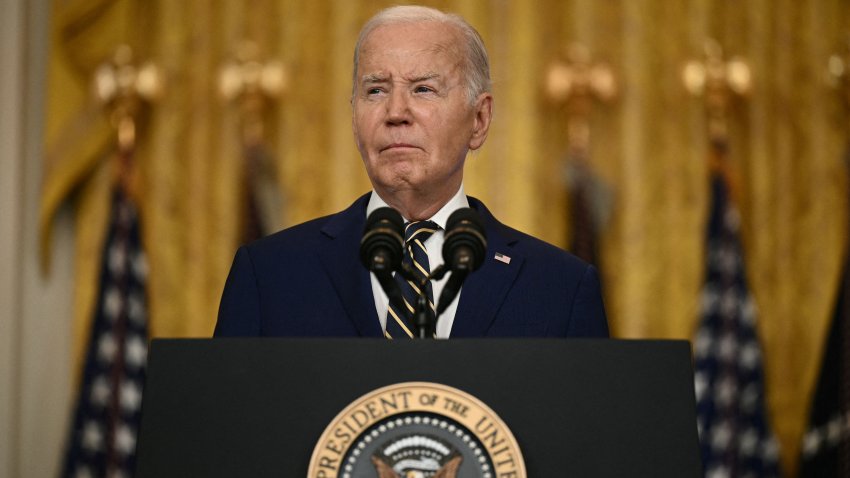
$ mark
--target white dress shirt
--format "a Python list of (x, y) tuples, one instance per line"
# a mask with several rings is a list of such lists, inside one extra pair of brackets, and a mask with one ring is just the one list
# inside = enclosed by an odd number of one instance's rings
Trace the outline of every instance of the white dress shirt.
[[(462, 184), (457, 193), (433, 216), (429, 219), (441, 227), (424, 243), (428, 252), (429, 260), (429, 266), (431, 271), (443, 263), (442, 250), (447, 219), (457, 209), (470, 207)], [(371, 278), (371, 284), (378, 318), (382, 330), (386, 332), (386, 321), (388, 309), (388, 298), (374, 274), (370, 272)], [(449, 338), (461, 293), (458, 293), (454, 300), (437, 320), (436, 331), (437, 338)], [(380, 207), (388, 207), (388, 204), (373, 190), (367, 208), (367, 216)], [(446, 274), (440, 281), (432, 281), (433, 296), (434, 302), (437, 303), (446, 281), (450, 274)], [(408, 222), (408, 218), (404, 218), (404, 222)]]

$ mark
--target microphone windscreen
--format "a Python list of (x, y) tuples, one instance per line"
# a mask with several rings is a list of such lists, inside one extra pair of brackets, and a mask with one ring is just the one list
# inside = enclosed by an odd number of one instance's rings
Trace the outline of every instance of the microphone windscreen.
[(476, 210), (468, 207), (458, 209), (451, 214), (448, 219), (446, 225), (446, 231), (450, 231), (457, 227), (459, 223), (466, 222), (484, 235), (484, 224)]
[(403, 251), (404, 233), (403, 220), (399, 212), (389, 207), (383, 207), (375, 210), (367, 218), (360, 247), (360, 254), (361, 262), (370, 270), (375, 271), (379, 269), (394, 271), (400, 266)]
[(392, 229), (399, 231), (402, 235), (404, 230), (403, 223), (403, 219), (400, 213), (391, 207), (380, 207), (382, 208), (375, 209), (367, 218), (365, 229), (367, 231), (371, 230), (376, 224), (382, 221), (387, 221)]
[[(451, 270), (455, 271), (460, 267), (471, 267), (469, 271), (478, 269), (483, 263), (486, 250), (486, 233), (483, 222), (477, 212), (471, 208), (461, 208), (452, 213), (446, 223), (446, 231), (443, 248), (443, 254), (444, 260)], [(466, 261), (459, 262), (463, 256)]]

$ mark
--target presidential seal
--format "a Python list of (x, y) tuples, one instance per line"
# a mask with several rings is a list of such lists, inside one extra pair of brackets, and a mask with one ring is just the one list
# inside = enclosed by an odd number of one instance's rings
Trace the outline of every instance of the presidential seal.
[(308, 478), (526, 478), (526, 472), (519, 446), (504, 422), (486, 405), (468, 393), (445, 385), (423, 382), (408, 382), (377, 389), (357, 399), (336, 416), (321, 436), (314, 450), (308, 469)]

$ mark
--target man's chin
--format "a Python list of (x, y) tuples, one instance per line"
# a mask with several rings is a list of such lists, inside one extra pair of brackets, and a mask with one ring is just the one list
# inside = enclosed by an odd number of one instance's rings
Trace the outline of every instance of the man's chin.
[(423, 191), (428, 191), (435, 186), (427, 182), (424, 178), (408, 175), (395, 175), (391, 177), (380, 178), (376, 181), (372, 182), (374, 188), (382, 197), (387, 196), (400, 199), (407, 198), (418, 195)]
[(376, 183), (388, 190), (397, 191), (416, 189), (425, 186), (427, 176), (421, 171), (411, 162), (398, 162), (393, 164), (386, 164), (376, 170), (380, 173), (373, 177), (376, 179), (372, 184)]
[(380, 189), (386, 192), (394, 195), (412, 193), (420, 189), (415, 182), (406, 177), (397, 177), (390, 180), (380, 182)]

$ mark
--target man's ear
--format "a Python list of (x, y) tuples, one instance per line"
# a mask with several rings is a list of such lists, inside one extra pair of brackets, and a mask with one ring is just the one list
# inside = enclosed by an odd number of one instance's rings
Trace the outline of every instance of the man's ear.
[(474, 104), (474, 119), (473, 128), (469, 143), (469, 150), (477, 150), (483, 145), (487, 137), (492, 116), (492, 94), (488, 92), (484, 92), (479, 95)]

